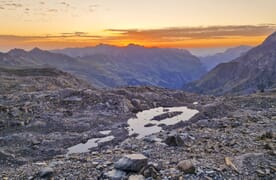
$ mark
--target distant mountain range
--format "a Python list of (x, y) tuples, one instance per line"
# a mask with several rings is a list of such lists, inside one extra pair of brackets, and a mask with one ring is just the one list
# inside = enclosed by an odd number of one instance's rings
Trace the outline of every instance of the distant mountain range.
[(216, 66), (221, 63), (225, 63), (235, 59), (239, 57), (249, 51), (252, 47), (250, 46), (237, 46), (239, 47), (230, 48), (225, 51), (221, 53), (219, 53), (212, 55), (203, 57), (199, 57), (201, 61), (204, 65), (208, 71), (212, 69)]
[[(166, 48), (146, 48), (142, 46), (131, 44), (125, 47), (119, 47), (101, 44), (95, 47), (79, 48), (70, 48), (50, 51), (46, 51), (36, 48), (30, 51), (26, 51), (21, 49), (14, 49), (6, 53), (0, 53), (0, 67), (21, 66), (42, 67), (53, 67), (70, 73), (89, 82), (95, 87), (99, 87), (104, 88), (108, 87), (131, 86), (145, 85), (156, 86), (173, 89), (184, 89), (200, 93), (221, 95), (231, 93), (249, 93), (267, 88), (275, 87), (276, 73), (276, 32), (265, 40), (260, 46), (253, 48), (246, 46), (241, 46), (229, 49), (222, 53), (219, 53), (212, 56), (198, 58), (186, 50)], [(213, 66), (217, 66), (206, 74), (206, 69), (210, 70)]]
[(200, 93), (222, 95), (222, 94), (237, 93), (239, 94), (244, 93), (249, 93), (270, 88), (276, 88), (276, 32), (270, 36), (260, 45), (250, 50), (246, 53), (232, 61), (225, 63), (220, 64), (200, 79), (187, 85), (184, 89)]
[(199, 59), (185, 50), (158, 48), (147, 48), (135, 45), (130, 45), (126, 47), (118, 47), (106, 45), (99, 45), (95, 47), (83, 48), (75, 48), (60, 50), (56, 50), (51, 52), (41, 50), (37, 48), (30, 51), (26, 51), (19, 49), (12, 50), (7, 53), (0, 53), (0, 65), (9, 66), (40, 66), (42, 65), (55, 67), (78, 76), (79, 77), (88, 81), (96, 87), (115, 87), (122, 86), (145, 85), (157, 86), (174, 89), (180, 89), (184, 84), (200, 78), (206, 71)]

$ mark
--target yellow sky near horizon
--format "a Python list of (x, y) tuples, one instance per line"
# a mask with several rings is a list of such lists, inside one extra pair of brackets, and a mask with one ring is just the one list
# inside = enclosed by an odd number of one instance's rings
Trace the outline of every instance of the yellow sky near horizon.
[(69, 47), (93, 46), (99, 43), (104, 43), (123, 46), (132, 43), (148, 46), (185, 48), (202, 47), (211, 47), (234, 46), (242, 44), (251, 45), (255, 45), (261, 43), (268, 35), (276, 30), (276, 0), (270, 0), (170, 0), (115, 0), (21, 0), (0, 0), (0, 20), (1, 24), (0, 33), (0, 50), (6, 50), (16, 47), (29, 49), (33, 47), (40, 47), (46, 49)]

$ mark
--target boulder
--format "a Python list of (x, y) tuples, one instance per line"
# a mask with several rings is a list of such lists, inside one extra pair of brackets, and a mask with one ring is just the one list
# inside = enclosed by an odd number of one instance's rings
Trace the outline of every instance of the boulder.
[(195, 169), (196, 170), (194, 165), (191, 160), (182, 160), (184, 161), (180, 161), (177, 166), (178, 169), (183, 172), (187, 174), (191, 174), (195, 173)]
[(182, 146), (184, 145), (184, 141), (181, 136), (176, 133), (172, 133), (168, 135), (165, 140), (165, 143), (170, 146)]
[(125, 171), (130, 172), (139, 172), (143, 167), (147, 166), (148, 160), (148, 158), (141, 154), (129, 154), (131, 155), (126, 155), (117, 161), (114, 165), (116, 169)]

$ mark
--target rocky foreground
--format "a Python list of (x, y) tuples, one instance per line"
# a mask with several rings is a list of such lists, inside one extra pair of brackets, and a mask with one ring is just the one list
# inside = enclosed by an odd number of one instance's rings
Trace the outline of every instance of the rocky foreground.
[[(0, 104), (0, 179), (126, 179), (276, 179), (276, 173), (276, 122), (276, 92), (268, 92), (243, 96), (212, 97), (151, 87), (134, 87), (106, 90), (93, 88), (79, 80), (73, 78), (68, 74), (51, 69), (45, 69), (39, 73), (32, 70), (16, 71), (7, 68), (0, 76), (1, 87)], [(134, 136), (128, 136), (127, 125), (127, 120), (140, 111), (160, 106), (165, 107), (187, 106), (200, 112), (188, 121), (164, 127), (161, 132), (139, 139)], [(110, 134), (115, 137), (112, 141), (100, 144), (86, 153), (74, 154), (67, 154), (69, 147), (86, 141), (91, 138), (102, 137), (101, 130), (111, 130)]]

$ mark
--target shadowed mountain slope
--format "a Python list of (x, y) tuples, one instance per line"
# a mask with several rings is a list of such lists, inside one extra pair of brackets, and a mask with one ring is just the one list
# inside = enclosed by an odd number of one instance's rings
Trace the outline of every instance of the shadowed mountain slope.
[(276, 85), (276, 32), (270, 36), (259, 46), (254, 48), (245, 54), (238, 58), (230, 62), (220, 64), (212, 70), (199, 80), (191, 83), (184, 88), (188, 90), (200, 93), (221, 95), (224, 94), (234, 93), (243, 94), (255, 92), (255, 91), (270, 88), (274, 88)]

